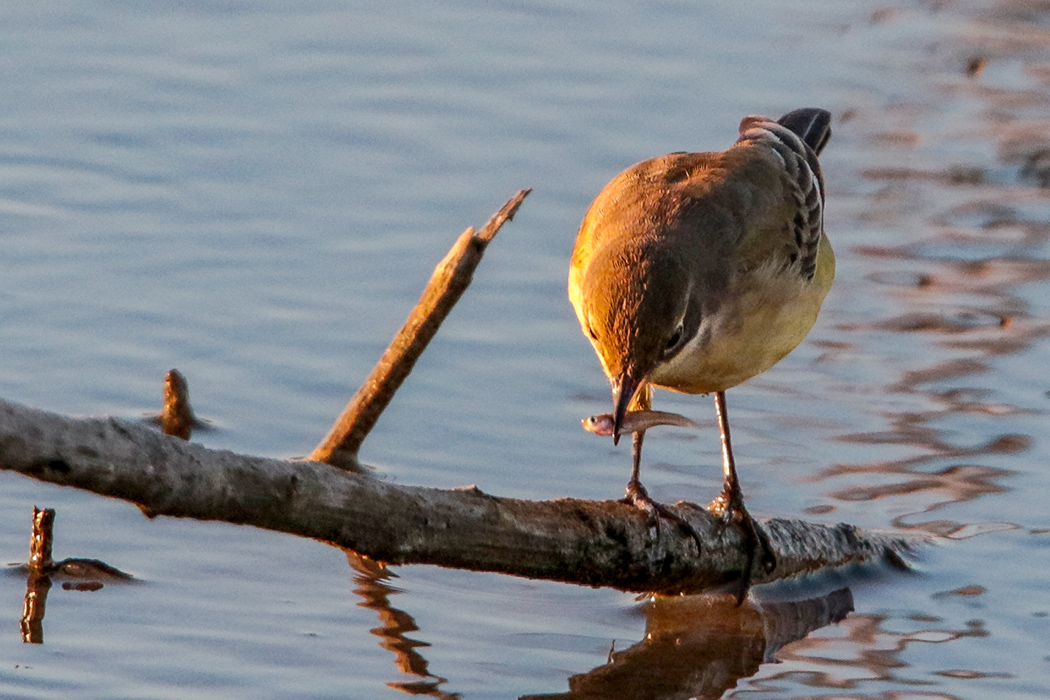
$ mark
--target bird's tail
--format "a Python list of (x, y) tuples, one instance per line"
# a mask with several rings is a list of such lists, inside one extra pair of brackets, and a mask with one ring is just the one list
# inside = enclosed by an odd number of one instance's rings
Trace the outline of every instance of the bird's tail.
[(817, 108), (803, 108), (789, 112), (776, 121), (780, 124), (789, 129), (803, 140), (817, 155), (821, 153), (831, 136), (831, 115), (828, 111)]

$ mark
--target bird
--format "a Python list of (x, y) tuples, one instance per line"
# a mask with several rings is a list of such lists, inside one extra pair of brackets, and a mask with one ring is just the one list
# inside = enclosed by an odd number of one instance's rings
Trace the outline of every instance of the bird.
[[(588, 337), (612, 386), (614, 445), (619, 441), (629, 411), (651, 409), (653, 386), (690, 394), (713, 394), (721, 441), (724, 482), (722, 491), (707, 507), (725, 523), (740, 522), (745, 536), (745, 566), (740, 576), (738, 603), (747, 595), (756, 557), (768, 573), (777, 563), (768, 541), (746, 509), (732, 449), (725, 391), (771, 368), (801, 343), (814, 325), (835, 276), (835, 257), (824, 230), (825, 186), (818, 158), (831, 136), (831, 114), (824, 109), (806, 108), (789, 112), (776, 121), (756, 115), (742, 119), (737, 141), (721, 152), (676, 152), (639, 162), (620, 173), (598, 194), (583, 218), (571, 257), (567, 292), (584, 334)], [(632, 469), (624, 499), (655, 517), (671, 520), (691, 532), (699, 547), (700, 539), (689, 525), (650, 497), (638, 479), (645, 430), (633, 432)]]

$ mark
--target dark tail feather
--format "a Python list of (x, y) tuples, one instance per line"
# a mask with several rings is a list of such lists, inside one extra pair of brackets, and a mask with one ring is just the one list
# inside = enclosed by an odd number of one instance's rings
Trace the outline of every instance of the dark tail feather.
[(828, 111), (817, 108), (802, 108), (790, 112), (779, 119), (778, 123), (788, 128), (802, 139), (818, 156), (821, 152), (831, 137), (831, 115)]

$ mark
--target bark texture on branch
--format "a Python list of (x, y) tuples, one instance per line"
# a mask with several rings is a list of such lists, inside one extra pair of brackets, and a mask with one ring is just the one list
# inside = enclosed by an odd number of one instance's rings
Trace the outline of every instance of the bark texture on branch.
[[(701, 591), (736, 579), (745, 561), (741, 551), (742, 533), (736, 526), (724, 528), (706, 510), (688, 503), (670, 507), (694, 527), (704, 543), (699, 557), (693, 539), (665, 521), (657, 529), (638, 509), (612, 501), (598, 502), (569, 499), (539, 502), (493, 497), (473, 488), (445, 490), (399, 485), (313, 461), (282, 461), (213, 450), (153, 431), (146, 426), (110, 418), (76, 419), (0, 401), (0, 467), (51, 483), (67, 485), (139, 504), (149, 514), (241, 523), (330, 542), (392, 564), (421, 563), (643, 592), (683, 593)], [(777, 558), (777, 567), (769, 576), (755, 570), (755, 584), (821, 568), (876, 559), (898, 561), (912, 549), (916, 540), (888, 534), (860, 531), (846, 524), (833, 527), (779, 519), (763, 523)]]

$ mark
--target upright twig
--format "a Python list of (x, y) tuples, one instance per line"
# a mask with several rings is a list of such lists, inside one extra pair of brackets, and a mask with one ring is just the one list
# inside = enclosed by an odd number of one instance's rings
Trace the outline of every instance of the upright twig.
[(482, 258), (485, 248), (506, 221), (510, 221), (531, 189), (520, 191), (503, 206), (478, 233), (470, 227), (461, 235), (444, 259), (438, 264), (419, 301), (365, 382), (353, 397), (328, 434), (309, 456), (311, 460), (322, 462), (350, 471), (362, 472), (357, 457), (360, 446), (452, 308), (472, 281), (473, 273)]
[(163, 432), (187, 440), (191, 437), (192, 431), (197, 422), (189, 400), (188, 383), (184, 376), (176, 369), (172, 369), (166, 374), (164, 389), (164, 405), (159, 420)]
[(54, 509), (40, 509), (34, 506), (33, 510), (30, 552), (27, 567), (31, 573), (42, 574), (49, 573), (53, 565), (52, 555), (53, 547), (53, 525), (56, 513)]

